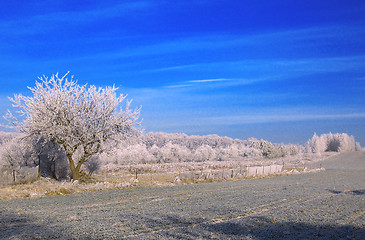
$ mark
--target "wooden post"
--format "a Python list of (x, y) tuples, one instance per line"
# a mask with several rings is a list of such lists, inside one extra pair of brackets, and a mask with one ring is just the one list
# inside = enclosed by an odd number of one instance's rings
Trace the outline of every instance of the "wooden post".
[(16, 172), (17, 171), (13, 170), (13, 178), (14, 184), (16, 181)]
[(37, 179), (40, 179), (41, 175), (41, 161), (40, 154), (38, 154), (39, 165), (38, 166), (38, 174)]

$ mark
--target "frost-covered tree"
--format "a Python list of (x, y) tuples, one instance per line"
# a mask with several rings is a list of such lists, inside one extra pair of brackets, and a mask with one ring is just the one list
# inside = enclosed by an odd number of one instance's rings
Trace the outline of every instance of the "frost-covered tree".
[(6, 165), (9, 167), (13, 170), (15, 170), (19, 168), (24, 165), (28, 165), (27, 157), (26, 157), (28, 150), (23, 143), (20, 138), (14, 138), (10, 140), (9, 141), (2, 144), (0, 150), (0, 164), (2, 165)]
[(316, 153), (320, 154), (321, 152), (325, 152), (327, 148), (327, 144), (326, 135), (323, 135), (323, 134), (319, 137), (315, 132), (313, 136), (307, 143), (307, 150), (308, 148), (309, 152)]
[(137, 128), (140, 109), (130, 110), (130, 101), (127, 101), (124, 109), (120, 106), (127, 96), (122, 95), (117, 96), (116, 92), (118, 88), (114, 87), (98, 88), (94, 86), (82, 85), (78, 85), (72, 76), (68, 79), (67, 74), (60, 78), (57, 73), (49, 78), (44, 76), (37, 81), (35, 87), (28, 87), (34, 96), (27, 97), (20, 94), (9, 99), (13, 102), (13, 106), (21, 109), (17, 112), (25, 117), (22, 122), (9, 111), (7, 117), (18, 129), (29, 137), (42, 137), (48, 141), (53, 141), (63, 147), (68, 159), (71, 172), (74, 180), (78, 180), (80, 177), (81, 166), (91, 157), (103, 151), (106, 141), (115, 139), (119, 137), (126, 137), (134, 135), (139, 132)]
[(344, 133), (337, 133), (335, 134), (329, 133), (327, 134), (322, 134), (319, 138), (315, 133), (313, 136), (306, 144), (306, 151), (309, 152), (315, 153), (328, 152), (338, 152), (355, 151), (361, 149), (361, 147), (359, 143), (355, 142), (355, 140), (353, 136), (349, 136), (348, 134)]

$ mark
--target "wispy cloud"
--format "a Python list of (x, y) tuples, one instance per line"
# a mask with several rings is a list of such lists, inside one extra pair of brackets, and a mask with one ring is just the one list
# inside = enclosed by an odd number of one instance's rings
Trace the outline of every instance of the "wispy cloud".
[[(119, 41), (123, 42), (126, 41), (126, 44), (119, 44), (120, 48), (98, 52), (73, 55), (70, 57), (59, 57), (56, 61), (70, 63), (85, 61), (91, 62), (95, 61), (100, 62), (107, 62), (113, 60), (120, 60), (132, 58), (137, 62), (148, 57), (167, 56), (173, 57), (178, 53), (191, 53), (192, 56), (196, 56), (201, 51), (225, 51), (233, 49), (240, 49), (231, 54), (233, 56), (237, 55), (234, 59), (242, 59), (237, 61), (232, 61), (228, 58), (222, 58), (223, 61), (219, 62), (211, 60), (208, 62), (201, 61), (199, 57), (195, 57), (196, 61), (185, 64), (166, 66), (162, 66), (157, 63), (152, 67), (143, 69), (139, 68), (138, 71), (155, 73), (191, 70), (195, 70), (198, 68), (219, 67), (231, 69), (238, 68), (242, 70), (249, 69), (259, 69), (264, 63), (264, 66), (273, 67), (273, 61), (268, 59), (273, 45), (286, 49), (290, 54), (290, 47), (295, 47), (299, 49), (306, 46), (326, 42), (333, 42), (332, 39), (342, 39), (345, 35), (349, 35), (354, 32), (365, 35), (365, 31), (361, 30), (356, 27), (336, 27), (329, 26), (325, 27), (317, 27), (287, 31), (280, 31), (256, 34), (228, 34), (220, 32), (208, 34), (184, 34), (183, 37), (177, 37), (173, 35), (160, 35), (158, 43), (154, 40), (146, 40), (145, 36), (136, 37), (131, 45), (127, 39), (134, 36), (123, 36), (126, 38)], [(132, 12), (137, 9), (149, 9), (151, 2), (147, 1), (136, 1), (123, 3), (112, 8), (100, 9), (96, 9), (80, 12), (61, 12), (47, 15), (35, 16), (28, 19), (20, 19), (13, 22), (6, 22), (0, 23), (0, 31), (8, 35), (14, 31), (19, 32), (25, 31), (31, 33), (43, 32), (47, 29), (64, 24), (64, 21), (77, 24), (86, 22), (99, 20), (103, 18), (112, 18), (116, 16), (124, 16), (124, 12)], [(284, 68), (286, 63), (296, 67), (308, 65), (311, 62), (299, 62), (305, 58), (297, 59), (297, 64), (291, 59), (289, 63), (283, 58), (281, 64), (278, 61), (275, 65)], [(106, 34), (101, 40), (107, 45), (117, 37), (113, 33), (108, 33), (111, 35)], [(262, 51), (259, 49), (264, 49), (262, 54), (264, 55), (261, 60), (257, 61), (256, 53)], [(313, 41), (317, 39), (326, 39), (326, 41)], [(360, 38), (350, 38), (355, 40)], [(155, 35), (153, 39), (157, 39)], [(52, 57), (51, 61), (55, 61)], [(86, 42), (88, 45), (89, 39)], [(278, 58), (277, 56), (271, 59)], [(296, 50), (297, 53), (301, 52)]]
[(151, 5), (151, 1), (125, 1), (125, 2), (102, 8), (96, 8), (80, 11), (55, 11), (40, 15), (35, 15), (27, 17), (20, 17), (16, 19), (0, 22), (0, 31), (17, 35), (32, 34), (37, 34), (57, 28), (62, 24), (66, 24), (79, 25), (83, 23), (91, 23), (105, 19), (109, 19), (117, 17), (128, 17), (133, 16), (133, 11), (148, 9)]
[(177, 83), (178, 84), (164, 86), (163, 88), (193, 88), (191, 87), (198, 88), (202, 88), (213, 87), (215, 88), (220, 87), (224, 87), (240, 85), (246, 85), (251, 84), (257, 82), (267, 80), (263, 78), (250, 78), (245, 79), (241, 78), (242, 79), (236, 78), (218, 78), (216, 79), (210, 79), (190, 80), (186, 81)]
[(198, 65), (193, 64), (190, 64), (186, 65), (182, 65), (169, 67), (165, 67), (154, 69), (149, 69), (143, 71), (145, 72), (161, 72), (170, 71), (181, 70), (189, 68), (193, 68), (197, 66)]
[(191, 84), (179, 84), (177, 85), (170, 85), (163, 87), (166, 88), (182, 88), (194, 86)]
[(214, 82), (228, 81), (235, 80), (233, 79), (223, 78), (220, 78), (216, 79), (209, 79), (195, 80), (191, 80), (187, 82), (194, 83), (199, 83)]
[(194, 87), (201, 87), (203, 83), (205, 87), (206, 86), (208, 86), (205, 84), (212, 83), (217, 83), (225, 81), (233, 81), (238, 79), (221, 78), (217, 78), (219, 79), (206, 79), (194, 80), (190, 80), (183, 82), (179, 84), (166, 86), (168, 88), (177, 88)]
[[(298, 122), (316, 120), (334, 120), (357, 119), (365, 119), (365, 113), (353, 113), (351, 114), (316, 114), (282, 115), (256, 115), (234, 116), (205, 117), (198, 117), (190, 115), (189, 117), (185, 116), (180, 116), (172, 121), (166, 122), (163, 125), (163, 127), (173, 129), (180, 129), (192, 127), (219, 126), (230, 126), (252, 124), (275, 123)], [(149, 120), (148, 124), (154, 127), (160, 127), (158, 126), (161, 122), (161, 119), (154, 119), (157, 121)]]
[(212, 124), (225, 124), (223, 125), (230, 124), (228, 125), (235, 124), (243, 124), (262, 123), (285, 122), (291, 122), (313, 120), (325, 120), (348, 119), (352, 119), (365, 118), (365, 113), (355, 113), (333, 114), (299, 114), (287, 113), (285, 114), (267, 114), (259, 115), (251, 114), (253, 115), (233, 116), (223, 116), (206, 118), (203, 120), (208, 121)]
[[(266, 49), (270, 46), (276, 45), (281, 48), (296, 47), (306, 46), (316, 44), (323, 44), (323, 42), (330, 42), (336, 39), (341, 39), (346, 35), (350, 35), (356, 32), (364, 37), (365, 31), (360, 28), (354, 27), (330, 27), (317, 27), (287, 31), (281, 31), (266, 33), (246, 35), (240, 34), (233, 35), (223, 33), (203, 34), (194, 35), (177, 38), (173, 36), (161, 36), (162, 41), (158, 43), (146, 44), (132, 48), (115, 50), (109, 53), (105, 53), (104, 56), (113, 59), (134, 56), (141, 56), (158, 55), (173, 54), (181, 52), (194, 52), (204, 50), (221, 50), (233, 48), (239, 48), (238, 52), (244, 51), (249, 52), (253, 49)], [(197, 66), (195, 64), (181, 65), (151, 69), (148, 71), (166, 71), (183, 69)], [(314, 41), (317, 39), (322, 39), (322, 41)], [(268, 52), (264, 54), (268, 57)], [(98, 58), (103, 56), (97, 55)], [(357, 41), (355, 37), (353, 41)]]
[(281, 80), (293, 77), (306, 76), (313, 75), (311, 74), (338, 72), (365, 68), (365, 55), (360, 55), (358, 56), (330, 57), (322, 58), (309, 58), (265, 59), (233, 61), (198, 63), (191, 65), (186, 65), (171, 67), (161, 68), (160, 71), (167, 71), (171, 72), (175, 71), (192, 72), (200, 71), (210, 75), (214, 75), (223, 71), (242, 76), (245, 78), (218, 78), (195, 80), (190, 80), (186, 82), (193, 83), (216, 82), (230, 81), (228, 82), (243, 84), (249, 82)]

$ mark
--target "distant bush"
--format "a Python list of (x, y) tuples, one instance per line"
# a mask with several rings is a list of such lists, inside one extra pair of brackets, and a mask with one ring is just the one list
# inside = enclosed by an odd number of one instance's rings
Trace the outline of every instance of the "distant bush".
[(316, 133), (314, 133), (313, 137), (307, 142), (305, 146), (306, 152), (312, 153), (333, 152), (338, 152), (357, 151), (361, 150), (361, 147), (359, 143), (355, 141), (354, 137), (349, 135), (345, 133), (339, 133), (333, 134), (331, 133), (327, 134), (323, 134), (319, 136), (318, 137)]
[(267, 158), (276, 158), (283, 157), (291, 155), (295, 155), (299, 153), (301, 148), (300, 147), (300, 146), (289, 144), (291, 145), (278, 144), (274, 144), (270, 142), (264, 140), (260, 140), (253, 143), (252, 146), (253, 147), (262, 151), (262, 155)]

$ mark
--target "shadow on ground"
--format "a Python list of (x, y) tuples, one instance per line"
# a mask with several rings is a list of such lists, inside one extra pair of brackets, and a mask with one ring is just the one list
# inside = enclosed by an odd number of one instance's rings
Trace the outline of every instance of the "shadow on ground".
[[(340, 225), (324, 224), (314, 225), (309, 223), (295, 222), (277, 222), (276, 220), (264, 217), (249, 217), (215, 223), (204, 222), (202, 218), (192, 218), (188, 220), (183, 220), (177, 217), (169, 216), (161, 217), (161, 221), (156, 221), (156, 218), (152, 219), (144, 219), (145, 224), (155, 230), (154, 236), (160, 239), (255, 239), (259, 240), (270, 239), (354, 239), (365, 239), (365, 230), (351, 225)], [(150, 238), (151, 236), (147, 234), (147, 239), (155, 239), (154, 237)]]
[(43, 220), (36, 219), (21, 213), (16, 213), (0, 212), (0, 239), (62, 239), (69, 239), (71, 238), (64, 233), (66, 232), (55, 232), (50, 229), (50, 226), (46, 226), (46, 224), (41, 222)]
[[(108, 236), (113, 236), (112, 239), (255, 239), (259, 240), (272, 239), (364, 239), (365, 233), (365, 229), (360, 228), (350, 225), (321, 224), (316, 225), (309, 223), (285, 221), (281, 222), (276, 220), (265, 217), (250, 217), (238, 218), (228, 221), (213, 222), (199, 217), (189, 217), (185, 220), (179, 216), (163, 215), (165, 216), (150, 216), (136, 215), (134, 216), (120, 215), (120, 219), (130, 219), (130, 221), (127, 225), (134, 221), (132, 219), (138, 219), (138, 223), (134, 222), (136, 229), (126, 233), (122, 233), (120, 228), (113, 228), (112, 224), (109, 228), (103, 230), (109, 232)], [(52, 225), (45, 223), (40, 219), (33, 218), (24, 214), (10, 213), (4, 213), (0, 212), (0, 239), (103, 239), (105, 232), (101, 231), (96, 235), (86, 231), (82, 233), (76, 232), (71, 233), (69, 229), (59, 225), (63, 222), (57, 222), (57, 229), (64, 229), (57, 232), (52, 230)], [(81, 221), (74, 224), (87, 224)]]
[(340, 194), (342, 193), (354, 195), (365, 195), (365, 190), (360, 190), (344, 191), (339, 191), (335, 190), (327, 189), (327, 191), (332, 193), (335, 194)]

